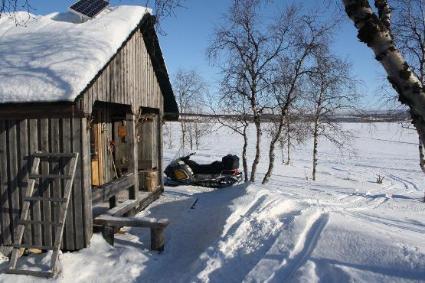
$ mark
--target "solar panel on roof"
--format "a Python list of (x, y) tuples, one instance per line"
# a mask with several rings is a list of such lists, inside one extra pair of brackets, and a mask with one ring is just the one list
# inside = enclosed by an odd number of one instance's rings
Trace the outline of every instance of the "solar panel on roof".
[(109, 5), (109, 1), (99, 0), (81, 0), (73, 4), (70, 8), (70, 10), (77, 13), (78, 14), (89, 18), (93, 18)]

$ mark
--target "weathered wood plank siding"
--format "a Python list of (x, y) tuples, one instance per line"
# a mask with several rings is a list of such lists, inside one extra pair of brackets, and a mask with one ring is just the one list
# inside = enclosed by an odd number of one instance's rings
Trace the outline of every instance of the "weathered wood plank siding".
[[(126, 107), (123, 120), (127, 130), (131, 152), (128, 170), (136, 174), (139, 169), (139, 160), (148, 159), (152, 161), (152, 166), (162, 171), (162, 120), (164, 113), (164, 98), (161, 91), (161, 86), (166, 94), (172, 93), (166, 72), (162, 59), (157, 61), (162, 52), (155, 53), (148, 41), (158, 38), (149, 36), (153, 29), (140, 25), (123, 45), (117, 53), (92, 81), (87, 88), (74, 102), (50, 104), (46, 103), (37, 103), (17, 105), (4, 105), (0, 110), (0, 246), (12, 245), (16, 224), (22, 205), (22, 200), (28, 180), (28, 173), (32, 160), (29, 155), (35, 151), (54, 152), (79, 152), (78, 164), (66, 220), (62, 249), (72, 251), (87, 247), (92, 236), (93, 224), (92, 214), (90, 136), (90, 123), (97, 101), (109, 106), (100, 111), (98, 119), (102, 122), (104, 142), (100, 150), (104, 160), (102, 171), (105, 182), (112, 181), (116, 175), (113, 162), (113, 154), (107, 147), (120, 139), (117, 135), (117, 122), (115, 106)], [(54, 238), (54, 232), (50, 227), (37, 224), (27, 228), (23, 240), (36, 246), (51, 245)], [(45, 202), (34, 202), (30, 211), (33, 220), (57, 220), (58, 208)], [(142, 108), (157, 114), (145, 137), (140, 137), (147, 143), (139, 149), (139, 114)], [(39, 196), (63, 196), (64, 180), (40, 180), (41, 191)], [(60, 163), (54, 164), (40, 164), (40, 173), (56, 174), (65, 172), (67, 168)]]
[[(92, 233), (91, 198), (90, 186), (85, 179), (90, 180), (90, 173), (88, 131), (86, 118), (42, 118), (38, 119), (0, 119), (0, 174), (0, 245), (5, 246), (12, 244), (17, 220), (19, 218), (22, 205), (22, 197), (25, 193), (31, 161), (30, 154), (36, 151), (53, 152), (79, 152), (83, 158), (79, 160), (75, 178), (72, 197), (66, 223), (62, 248), (66, 250), (77, 250), (87, 246)], [(51, 245), (54, 238), (54, 233), (50, 227), (37, 224), (26, 229), (23, 241), (37, 245)], [(57, 220), (58, 208), (45, 202), (41, 203), (35, 202), (31, 209), (31, 214), (34, 220)], [(40, 196), (63, 196), (63, 181), (40, 180)], [(41, 173), (50, 172), (56, 175), (60, 170), (61, 164), (42, 162), (40, 169)]]
[(77, 100), (77, 104), (82, 108), (81, 110), (86, 113), (92, 113), (93, 104), (97, 101), (124, 104), (132, 106), (133, 113), (137, 114), (140, 107), (148, 107), (163, 110), (163, 104), (162, 96), (157, 78), (155, 74), (151, 60), (144, 42), (143, 36), (140, 31), (136, 31), (128, 41), (104, 69), (97, 78), (90, 86)]

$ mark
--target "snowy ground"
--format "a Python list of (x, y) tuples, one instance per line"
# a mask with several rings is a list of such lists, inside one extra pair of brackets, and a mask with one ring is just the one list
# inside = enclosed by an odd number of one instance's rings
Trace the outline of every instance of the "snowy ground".
[[(149, 251), (149, 230), (133, 228), (118, 236), (116, 247), (109, 247), (98, 234), (93, 237), (91, 247), (80, 252), (63, 254), (60, 259), (64, 270), (56, 280), (62, 282), (296, 282), (425, 282), (425, 204), (420, 202), (425, 187), (423, 173), (418, 169), (416, 137), (414, 133), (403, 129), (397, 124), (347, 124), (346, 128), (352, 128), (356, 138), (352, 140), (352, 151), (343, 154), (325, 142), (319, 146), (320, 154), (318, 181), (314, 182), (309, 179), (311, 167), (311, 145), (301, 146), (294, 151), (292, 166), (278, 165), (269, 185), (264, 186), (257, 184), (217, 190), (193, 187), (166, 188), (164, 196), (140, 215), (169, 218), (171, 223), (166, 232), (166, 250), (161, 254)], [(198, 161), (211, 161), (229, 153), (239, 153), (241, 139), (228, 133), (217, 132), (210, 135), (196, 157)], [(0, 275), (0, 281), (32, 282), (34, 278)], [(166, 149), (165, 163), (175, 157), (177, 149)], [(48, 256), (28, 258), (29, 264), (48, 259)], [(264, 173), (267, 159), (265, 155), (259, 170), (259, 178)], [(383, 184), (376, 184), (376, 174), (385, 176)], [(5, 261), (0, 267), (4, 269)]]

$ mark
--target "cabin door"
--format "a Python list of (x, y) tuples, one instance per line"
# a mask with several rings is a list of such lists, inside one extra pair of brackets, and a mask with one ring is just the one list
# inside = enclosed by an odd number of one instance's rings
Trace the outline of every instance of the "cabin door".
[(92, 120), (90, 140), (91, 152), (92, 186), (101, 186), (104, 182), (103, 170), (104, 166), (104, 162), (103, 149), (105, 146), (105, 142), (102, 133), (102, 127), (101, 110), (93, 110), (93, 115)]

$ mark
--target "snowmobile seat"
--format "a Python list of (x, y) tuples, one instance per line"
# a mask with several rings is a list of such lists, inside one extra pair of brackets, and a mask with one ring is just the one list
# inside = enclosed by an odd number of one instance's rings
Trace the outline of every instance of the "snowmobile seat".
[(222, 162), (218, 161), (216, 161), (210, 164), (199, 164), (196, 162), (191, 160), (187, 160), (186, 163), (192, 170), (194, 174), (220, 174), (223, 170), (223, 166)]

